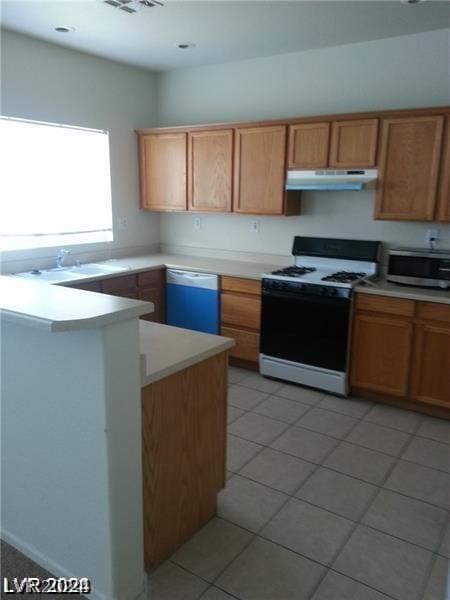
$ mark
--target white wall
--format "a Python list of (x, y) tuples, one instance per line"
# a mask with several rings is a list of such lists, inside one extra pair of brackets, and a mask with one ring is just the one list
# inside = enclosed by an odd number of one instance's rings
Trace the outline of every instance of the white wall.
[(54, 333), (34, 327), (9, 322), (1, 321), (1, 488), (1, 537), (57, 577), (89, 577), (93, 588), (92, 598), (96, 600), (134, 600), (144, 595), (146, 586), (143, 557), (140, 374), (138, 319), (127, 320), (98, 329)]
[[(156, 82), (153, 73), (64, 48), (8, 31), (2, 31), (1, 38), (1, 113), (10, 116), (110, 130), (112, 193), (113, 215), (115, 219), (115, 241), (111, 244), (101, 244), (71, 247), (73, 252), (81, 252), (107, 250), (104, 259), (119, 250), (122, 254), (137, 246), (157, 245), (159, 241), (159, 216), (138, 210), (138, 177), (137, 146), (134, 129), (156, 124)], [(41, 250), (25, 253), (3, 253), (3, 262), (28, 256), (54, 256), (54, 251)], [(129, 225), (125, 231), (117, 230), (117, 217), (127, 217)], [(4, 264), (4, 269), (12, 268), (13, 263)], [(26, 164), (23, 173), (26, 177)]]
[[(380, 109), (446, 105), (450, 103), (449, 66), (449, 29), (432, 32), (344, 46), (174, 71), (158, 75), (158, 105), (160, 125), (188, 124), (235, 120), (254, 120)], [(374, 192), (334, 193), (306, 193), (303, 199), (302, 216), (286, 218), (261, 218), (261, 234), (250, 233), (249, 218), (236, 215), (221, 216), (209, 215), (203, 217), (203, 229), (195, 232), (191, 215), (169, 214), (161, 216), (161, 243), (195, 247), (281, 254), (289, 254), (293, 234), (375, 239), (398, 244), (423, 245), (428, 224), (400, 223), (372, 220)], [(450, 246), (450, 225), (440, 225), (442, 246)]]

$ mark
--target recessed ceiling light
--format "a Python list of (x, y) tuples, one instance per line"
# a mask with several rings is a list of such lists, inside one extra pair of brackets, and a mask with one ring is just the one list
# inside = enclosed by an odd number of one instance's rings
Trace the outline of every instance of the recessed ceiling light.
[(175, 45), (180, 49), (184, 50), (193, 48), (197, 45), (195, 43), (189, 42), (182, 42)]
[(54, 26), (54, 30), (59, 33), (68, 33), (76, 31), (74, 27), (66, 26)]

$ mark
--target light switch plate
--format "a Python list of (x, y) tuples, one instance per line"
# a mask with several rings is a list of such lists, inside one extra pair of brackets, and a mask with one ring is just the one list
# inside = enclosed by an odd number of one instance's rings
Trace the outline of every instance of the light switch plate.
[(126, 230), (128, 227), (128, 218), (126, 217), (118, 217), (117, 220), (118, 229), (121, 230)]

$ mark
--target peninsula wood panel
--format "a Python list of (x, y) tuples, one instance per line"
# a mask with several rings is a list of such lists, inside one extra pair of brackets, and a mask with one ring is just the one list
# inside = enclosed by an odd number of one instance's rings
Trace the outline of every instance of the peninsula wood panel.
[(288, 166), (291, 169), (308, 169), (323, 168), (328, 165), (328, 160), (330, 129), (330, 123), (310, 123), (306, 124), (291, 125), (289, 128), (289, 143)]
[(221, 319), (222, 323), (252, 329), (259, 330), (260, 326), (261, 306), (261, 299), (254, 297), (241, 295), (230, 293), (222, 293), (221, 298)]
[[(444, 325), (436, 323), (425, 323), (415, 325), (414, 348), (411, 375), (411, 399), (420, 402), (450, 408), (450, 325)], [(446, 306), (447, 310), (450, 314), (450, 307)]]
[(234, 181), (233, 212), (252, 214), (283, 214), (285, 210), (285, 194), (284, 190), (285, 178), (286, 126), (278, 126), (274, 127), (255, 127), (235, 130)]
[(232, 171), (233, 149), (233, 129), (217, 131), (195, 132), (189, 133), (188, 144), (188, 202), (189, 210), (208, 212), (230, 212), (232, 207)]
[(140, 173), (141, 207), (145, 209), (161, 211), (183, 211), (187, 209), (187, 133), (167, 133), (165, 134), (152, 134), (140, 135), (139, 139), (140, 149)]
[(363, 120), (335, 121), (332, 125), (329, 164), (332, 167), (342, 168), (349, 167), (349, 168), (358, 167), (364, 168), (369, 167), (374, 167), (376, 163), (377, 137), (378, 131), (378, 119), (367, 119)]
[(408, 392), (408, 385), (410, 361), (412, 343), (413, 323), (400, 317), (395, 317), (361, 314), (357, 314), (353, 320), (351, 374), (351, 385), (356, 388), (360, 388), (399, 397), (406, 397)]
[(378, 190), (376, 198), (375, 218), (393, 220), (415, 220), (420, 221), (433, 220), (435, 215), (437, 185), (439, 170), (442, 135), (444, 119), (441, 115), (388, 119), (382, 121)]
[(227, 353), (222, 353), (142, 389), (143, 493), (144, 521), (144, 556), (146, 569), (151, 570), (171, 555), (216, 513), (216, 493), (225, 486), (225, 451), (227, 380)]
[(438, 202), (437, 209), (437, 217), (439, 221), (450, 221), (450, 116), (447, 116), (441, 163), (441, 168), (439, 182)]

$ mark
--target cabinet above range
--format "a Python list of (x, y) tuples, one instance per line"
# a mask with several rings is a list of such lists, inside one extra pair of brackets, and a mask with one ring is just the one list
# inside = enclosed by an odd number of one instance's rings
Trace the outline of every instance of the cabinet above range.
[(371, 112), (260, 122), (148, 129), (138, 130), (141, 208), (161, 212), (185, 211), (285, 216), (300, 214), (300, 191), (285, 191), (288, 171), (378, 169), (379, 177), (376, 186), (375, 219), (421, 221), (450, 221), (449, 164), (450, 107)]

